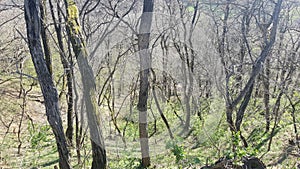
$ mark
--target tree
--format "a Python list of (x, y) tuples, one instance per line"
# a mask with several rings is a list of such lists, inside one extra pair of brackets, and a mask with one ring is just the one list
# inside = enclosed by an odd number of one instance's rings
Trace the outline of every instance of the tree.
[[(180, 21), (183, 31), (183, 43), (179, 38), (179, 42), (174, 42), (174, 45), (181, 59), (181, 66), (183, 77), (183, 101), (185, 106), (184, 110), (186, 115), (185, 121), (184, 132), (189, 131), (190, 127), (192, 112), (196, 111), (191, 107), (191, 99), (193, 100), (195, 99), (192, 95), (194, 91), (193, 91), (195, 80), (194, 78), (195, 62), (197, 54), (194, 48), (193, 39), (195, 29), (199, 19), (199, 10), (198, 12), (199, 5), (199, 1), (196, 1), (195, 4), (188, 3), (192, 6), (185, 6), (179, 3)], [(186, 14), (187, 16), (191, 9), (191, 7), (193, 11), (191, 17), (187, 17), (187, 20), (184, 19)], [(180, 34), (177, 35), (180, 36)]]
[[(64, 71), (63, 82), (62, 93), (64, 92), (65, 84), (65, 75), (66, 77), (67, 92), (66, 96), (68, 109), (67, 107), (67, 123), (66, 136), (70, 145), (73, 145), (72, 141), (73, 139), (73, 110), (73, 105), (74, 107), (73, 100), (73, 81), (72, 77), (73, 73), (73, 64), (72, 55), (71, 51), (69, 51), (69, 55), (67, 56), (65, 48), (63, 41), (63, 37), (62, 24), (61, 25), (62, 19), (62, 12), (61, 10), (57, 10), (57, 18), (55, 17), (54, 8), (52, 1), (53, 0), (49, 0), (49, 3), (51, 15), (56, 35), (58, 47), (59, 51), (58, 51), (62, 65), (63, 65)], [(67, 49), (71, 50), (70, 47)], [(77, 143), (76, 146), (78, 146)], [(75, 124), (78, 125), (80, 124)]]
[(148, 138), (147, 119), (147, 104), (149, 85), (149, 78), (151, 62), (151, 58), (149, 50), (150, 32), (152, 20), (154, 1), (152, 0), (144, 0), (143, 7), (143, 12), (142, 14), (138, 37), (138, 46), (140, 61), (140, 71), (139, 75), (140, 79), (139, 90), (139, 96), (138, 103), (137, 107), (139, 111), (139, 131), (140, 143), (142, 155), (142, 166), (147, 168), (150, 164), (150, 158)]
[[(230, 2), (231, 1), (227, 0), (224, 18), (223, 21), (223, 26), (221, 38), (220, 38), (218, 47), (221, 61), (224, 67), (224, 71), (226, 75), (226, 89), (225, 93), (226, 107), (226, 113), (227, 121), (232, 132), (235, 133), (240, 132), (240, 129), (244, 115), (246, 109), (249, 103), (253, 90), (256, 79), (261, 71), (264, 63), (267, 58), (268, 57), (275, 42), (278, 27), (280, 11), (281, 9), (282, 0), (278, 0), (278, 1), (275, 5), (272, 16), (267, 22), (266, 20), (267, 25), (262, 25), (265, 27), (261, 28), (265, 30), (272, 24), (270, 35), (266, 39), (265, 44), (261, 51), (259, 55), (253, 63), (253, 64), (250, 76), (242, 90), (241, 90), (234, 99), (229, 90), (230, 80), (233, 74), (233, 72), (226, 61), (225, 54), (225, 48), (226, 50), (225, 43), (226, 37), (228, 30), (228, 20), (230, 9)], [(233, 113), (236, 109), (236, 118), (234, 122), (233, 118)], [(246, 140), (241, 136), (244, 143), (246, 147), (247, 145)], [(265, 31), (263, 36), (267, 37), (267, 32)]]
[(41, 39), (41, 29), (39, 3), (41, 2), (38, 0), (25, 0), (24, 2), (25, 14), (25, 18), (27, 30), (28, 45), (33, 63), (36, 71), (45, 102), (46, 112), (47, 117), (56, 139), (57, 147), (59, 155), (59, 165), (61, 169), (70, 169), (71, 167), (69, 160), (69, 151), (67, 147), (67, 142), (63, 130), (61, 116), (59, 108), (58, 95), (51, 76), (50, 71), (47, 67), (44, 57), (44, 53), (42, 48)]
[[(29, 40), (25, 34), (24, 23), (24, 0), (1, 0), (0, 5), (0, 25), (1, 29), (0, 48), (0, 111), (0, 132), (4, 131), (4, 137), (0, 137), (0, 169), (2, 159), (7, 160), (9, 167), (17, 167), (14, 158), (5, 158), (16, 155), (7, 150), (7, 145), (16, 135), (18, 143), (8, 146), (18, 146), (18, 159), (27, 161), (33, 157), (40, 160), (18, 164), (27, 168), (38, 167), (51, 160), (48, 155), (41, 153), (21, 154), (27, 150), (26, 141), (36, 142), (35, 137), (27, 137), (26, 124), (31, 133), (43, 134), (48, 139), (39, 141), (41, 147), (48, 149), (54, 146), (47, 141), (56, 138), (59, 157), (63, 157), (62, 146), (68, 146), (67, 153), (76, 152), (76, 157), (60, 158), (59, 165), (66, 159), (71, 163), (77, 159), (76, 167), (110, 168), (131, 168), (141, 160), (141, 168), (157, 164), (155, 155), (162, 152), (175, 155), (179, 166), (199, 168), (206, 159), (210, 161), (226, 156), (225, 160), (214, 167), (247, 160), (246, 154), (257, 156), (264, 155), (261, 160), (274, 158), (270, 150), (290, 156), (281, 164), (291, 168), (296, 166), (299, 147), (299, 100), (300, 58), (299, 3), (294, 0), (283, 1), (279, 0), (202, 1), (198, 0), (168, 0), (156, 1), (154, 6), (154, 0), (97, 0), (50, 0), (45, 5), (46, 0), (29, 0), (25, 1), (35, 4), (39, 15), (39, 25), (35, 27), (39, 32), (27, 31), (31, 35), (38, 35), (40, 39)], [(41, 124), (34, 108), (45, 105), (52, 132), (49, 136), (48, 125)], [(31, 47), (30, 52), (34, 54), (36, 69), (44, 74), (36, 76), (32, 63), (25, 59), (29, 58), (27, 43)], [(285, 159), (280, 154), (273, 164), (266, 160), (267, 165), (275, 165)], [(37, 80), (41, 83), (42, 93), (36, 90)], [(136, 160), (123, 166), (120, 161)], [(205, 157), (196, 152), (210, 151)], [(32, 7), (27, 7), (27, 15), (31, 14)], [(48, 129), (42, 132), (36, 132), (40, 127)], [(108, 157), (112, 159), (110, 163), (105, 162)], [(169, 164), (160, 163), (161, 168)], [(190, 156), (198, 155), (194, 160)], [(58, 112), (57, 103), (61, 104)], [(60, 144), (62, 138), (66, 143)], [(195, 148), (192, 154), (188, 151)], [(286, 152), (278, 152), (279, 148)], [(72, 146), (76, 138), (76, 145)], [(231, 134), (231, 140), (227, 138)]]
[(83, 94), (88, 122), (90, 133), (90, 137), (92, 148), (92, 154), (93, 160), (92, 165), (92, 169), (105, 169), (107, 165), (106, 152), (103, 135), (100, 127), (99, 111), (97, 106), (96, 95), (96, 83), (95, 83), (93, 71), (91, 67), (88, 62), (88, 54), (83, 37), (81, 31), (81, 27), (79, 23), (79, 12), (75, 2), (71, 0), (65, 1), (67, 12), (67, 33), (70, 38), (75, 56), (78, 62), (78, 65), (82, 80), (83, 88)]

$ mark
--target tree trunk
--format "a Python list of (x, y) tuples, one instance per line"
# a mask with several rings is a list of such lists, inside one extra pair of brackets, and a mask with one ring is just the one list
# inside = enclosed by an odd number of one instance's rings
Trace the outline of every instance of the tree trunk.
[[(49, 0), (50, 10), (55, 30), (58, 43), (60, 58), (62, 64), (66, 75), (67, 77), (67, 85), (68, 89), (67, 94), (67, 107), (68, 105), (67, 112), (67, 123), (66, 136), (70, 145), (73, 145), (73, 136), (74, 132), (73, 123), (73, 104), (74, 106), (73, 97), (73, 83), (72, 79), (73, 71), (72, 64), (73, 66), (72, 59), (72, 55), (70, 51), (69, 54), (69, 58), (67, 58), (66, 53), (64, 49), (63, 39), (62, 32), (62, 28), (60, 23), (62, 22), (61, 12), (59, 9), (57, 12), (58, 20), (58, 24), (55, 16), (52, 2), (53, 1)], [(65, 84), (62, 85), (65, 86)]]
[(56, 139), (57, 147), (59, 155), (59, 165), (61, 169), (70, 169), (71, 167), (69, 160), (69, 152), (63, 130), (61, 116), (59, 108), (58, 97), (57, 91), (55, 87), (52, 79), (44, 59), (44, 54), (42, 48), (40, 33), (41, 33), (41, 29), (39, 5), (39, 0), (25, 0), (24, 4), (25, 12), (25, 17), (27, 32), (28, 43), (31, 55), (35, 68), (38, 78), (43, 95), (45, 101), (46, 113), (48, 121), (52, 129)]
[[(68, 35), (70, 38), (75, 56), (78, 62), (78, 65), (82, 80), (83, 88), (83, 95), (85, 103), (87, 116), (92, 148), (92, 156), (93, 160), (92, 165), (92, 169), (105, 169), (107, 164), (105, 144), (104, 146), (104, 140), (100, 126), (99, 111), (97, 106), (96, 95), (96, 85), (92, 68), (88, 62), (88, 55), (81, 31), (81, 28), (78, 21), (78, 10), (76, 5), (74, 1), (65, 2), (67, 11), (68, 21), (67, 27)], [(70, 16), (70, 11), (72, 13)]]
[(264, 91), (264, 101), (265, 111), (265, 115), (266, 125), (265, 132), (268, 132), (270, 129), (270, 109), (269, 105), (270, 101), (270, 81), (269, 83), (270, 75), (270, 61), (269, 57), (266, 61), (265, 72), (265, 78), (263, 79)]
[[(163, 111), (160, 106), (159, 103), (158, 99), (156, 95), (155, 87), (156, 86), (152, 85), (152, 92), (155, 103), (159, 113), (160, 113), (160, 115), (167, 128), (171, 139), (174, 139), (174, 137), (169, 124), (167, 120), (167, 119), (163, 113)], [(157, 83), (156, 82), (156, 75), (154, 71), (155, 70), (152, 70), (153, 78), (153, 84)]]
[(143, 9), (143, 14), (142, 14), (138, 37), (138, 45), (140, 61), (140, 87), (138, 103), (137, 107), (139, 111), (139, 131), (140, 143), (142, 155), (142, 166), (145, 167), (150, 166), (150, 158), (148, 138), (147, 117), (147, 104), (149, 84), (149, 76), (151, 63), (150, 52), (148, 51), (150, 38), (150, 30), (152, 21), (152, 17), (153, 7), (154, 3), (153, 0), (144, 0)]
[(42, 0), (42, 3), (40, 3), (41, 23), (41, 37), (42, 39), (44, 52), (45, 56), (46, 64), (50, 74), (52, 75), (52, 67), (51, 52), (49, 44), (48, 35), (46, 27), (47, 27), (46, 24), (47, 19), (46, 16), (47, 13), (46, 12), (45, 5), (46, 7), (45, 0)]

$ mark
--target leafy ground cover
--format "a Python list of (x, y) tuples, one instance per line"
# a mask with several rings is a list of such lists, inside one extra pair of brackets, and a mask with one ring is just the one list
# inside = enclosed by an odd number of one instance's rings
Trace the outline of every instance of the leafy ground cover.
[[(249, 144), (249, 148), (243, 148), (239, 137), (231, 137), (222, 109), (216, 106), (221, 104), (221, 100), (216, 100), (210, 103), (209, 113), (204, 114), (202, 121), (196, 114), (193, 118), (191, 132), (181, 135), (180, 122), (174, 115), (171, 110), (171, 106), (164, 105), (164, 111), (167, 119), (169, 120), (172, 131), (176, 136), (172, 141), (168, 134), (165, 125), (154, 108), (151, 122), (149, 124), (151, 158), (152, 164), (150, 168), (197, 168), (214, 163), (221, 158), (225, 157), (233, 159), (234, 163), (239, 164), (244, 156), (254, 156), (258, 157), (270, 168), (295, 169), (299, 160), (299, 153), (296, 144), (293, 142), (294, 138), (293, 125), (291, 121), (291, 117), (289, 113), (284, 113), (281, 121), (272, 139), (271, 150), (267, 151), (269, 142), (271, 138), (270, 133), (264, 133), (264, 126), (262, 122), (264, 119), (262, 115), (248, 113), (244, 120), (242, 132)], [(43, 104), (39, 100), (43, 100), (37, 90), (30, 93), (26, 104), (24, 117), (19, 132), (19, 128), (22, 112), (23, 98), (19, 97), (18, 84), (17, 80), (2, 85), (0, 92), (1, 96), (0, 105), (1, 115), (0, 136), (0, 168), (6, 169), (13, 168), (53, 168), (58, 163), (58, 156), (56, 150), (56, 143), (46, 119)], [(117, 122), (121, 131), (126, 131), (123, 141), (117, 134), (116, 130), (111, 127), (104, 122), (104, 126), (109, 168), (115, 169), (124, 168), (140, 168), (138, 133), (137, 127), (138, 125), (134, 119), (138, 117), (136, 114), (126, 115), (122, 115)], [(89, 144), (84, 144), (81, 150), (83, 156), (81, 165), (77, 165), (76, 149), (71, 147), (72, 162), (75, 168), (87, 168), (91, 163), (91, 153)], [(230, 144), (236, 141), (236, 150), (232, 151)], [(251, 107), (248, 111), (255, 111), (256, 107)], [(67, 115), (62, 114), (63, 118)]]

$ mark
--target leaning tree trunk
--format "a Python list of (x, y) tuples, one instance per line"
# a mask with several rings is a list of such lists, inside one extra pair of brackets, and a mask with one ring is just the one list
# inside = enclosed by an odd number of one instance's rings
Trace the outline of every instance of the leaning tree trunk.
[(140, 87), (138, 103), (137, 107), (139, 111), (139, 131), (140, 143), (142, 155), (142, 166), (145, 167), (150, 166), (150, 158), (148, 138), (147, 119), (147, 104), (149, 84), (149, 79), (148, 79), (150, 71), (151, 62), (150, 53), (148, 49), (149, 47), (150, 35), (150, 31), (152, 19), (153, 6), (154, 4), (153, 0), (144, 0), (143, 9), (143, 14), (142, 14), (138, 37), (138, 46), (140, 61), (140, 74), (139, 72), (140, 80)]
[[(279, 16), (281, 8), (282, 0), (278, 0), (278, 1), (274, 9), (272, 21), (273, 25), (271, 31), (269, 40), (261, 52), (259, 57), (256, 60), (253, 66), (253, 68), (250, 77), (242, 91), (239, 94), (236, 98), (236, 99), (232, 101), (231, 106), (235, 107), (239, 104), (242, 99), (250, 99), (246, 97), (251, 97), (252, 89), (255, 82), (256, 77), (258, 76), (263, 66), (262, 66), (267, 58), (275, 42), (275, 40), (277, 32), (277, 28), (279, 21)], [(238, 111), (237, 117), (243, 117), (244, 113), (244, 111), (240, 111), (239, 113)], [(242, 122), (242, 118), (241, 118), (236, 120), (236, 121), (240, 121), (236, 127), (239, 128)], [(245, 106), (244, 110), (245, 110), (247, 106), (249, 101), (248, 101), (244, 104), (246, 105), (241, 104), (240, 107)]]
[(39, 0), (25, 0), (24, 4), (25, 12), (25, 18), (27, 30), (27, 35), (29, 48), (32, 59), (38, 78), (43, 95), (45, 101), (46, 113), (48, 121), (52, 129), (55, 136), (58, 151), (59, 155), (59, 165), (61, 169), (72, 169), (69, 161), (69, 151), (67, 147), (66, 139), (64, 135), (60, 111), (59, 109), (58, 96), (57, 91), (55, 87), (44, 58), (44, 53), (42, 48), (41, 39), (40, 32), (41, 34), (40, 12), (39, 7)]
[[(282, 2), (284, 0), (278, 0), (274, 8), (273, 15), (270, 21), (270, 25), (272, 22), (272, 26), (268, 40), (266, 40), (266, 44), (258, 57), (253, 65), (252, 70), (250, 76), (243, 89), (238, 94), (236, 98), (231, 101), (228, 90), (227, 88), (226, 95), (226, 111), (227, 121), (232, 132), (235, 133), (242, 131), (240, 129), (244, 115), (246, 109), (251, 98), (252, 93), (254, 84), (255, 84), (255, 81), (262, 69), (263, 65), (268, 57), (271, 50), (275, 42), (279, 20)], [(236, 116), (235, 124), (233, 121), (233, 110), (238, 109)], [(247, 143), (243, 136), (240, 134), (241, 138), (244, 142), (244, 146), (247, 147)], [(227, 27), (225, 23), (224, 27), (223, 36), (225, 31), (226, 34), (226, 27)], [(228, 10), (229, 0), (228, 0), (227, 9), (227, 16), (228, 14)], [(230, 76), (228, 76), (226, 85), (228, 85), (228, 81)], [(223, 40), (222, 47), (224, 47), (224, 42)], [(224, 52), (224, 48), (222, 48), (223, 53)]]
[(106, 153), (104, 142), (104, 140), (100, 126), (99, 113), (96, 100), (96, 85), (92, 68), (88, 62), (88, 55), (81, 31), (81, 28), (79, 24), (78, 17), (78, 9), (74, 1), (70, 0), (64, 2), (66, 6), (68, 22), (67, 27), (68, 35), (70, 38), (75, 56), (78, 62), (78, 65), (82, 80), (83, 88), (83, 94), (85, 103), (88, 122), (88, 126), (90, 131), (90, 135), (92, 148), (92, 156), (93, 160), (92, 165), (92, 169), (105, 169), (107, 164)]

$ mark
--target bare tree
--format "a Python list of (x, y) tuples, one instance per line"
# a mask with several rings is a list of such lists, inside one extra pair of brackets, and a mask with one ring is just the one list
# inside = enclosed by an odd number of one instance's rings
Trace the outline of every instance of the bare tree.
[(68, 169), (72, 168), (69, 161), (69, 151), (67, 147), (67, 142), (63, 130), (60, 109), (59, 111), (58, 95), (51, 76), (44, 59), (44, 54), (41, 43), (41, 29), (39, 4), (40, 0), (24, 0), (25, 14), (25, 18), (27, 30), (28, 46), (30, 50), (32, 61), (33, 61), (38, 78), (42, 92), (44, 97), (46, 110), (46, 114), (50, 125), (51, 126), (56, 139), (59, 156), (59, 165), (61, 169)]
[(70, 38), (75, 56), (78, 62), (78, 65), (82, 80), (83, 88), (83, 94), (88, 122), (90, 133), (90, 137), (92, 148), (92, 154), (93, 160), (92, 165), (92, 169), (105, 169), (107, 166), (106, 151), (100, 123), (99, 111), (97, 106), (96, 95), (96, 83), (95, 83), (93, 71), (91, 67), (88, 62), (88, 54), (87, 50), (83, 36), (81, 32), (81, 27), (79, 23), (79, 12), (77, 7), (75, 1), (65, 1), (65, 6), (66, 4), (68, 22), (67, 27), (68, 35)]
[(147, 104), (149, 85), (149, 78), (151, 63), (151, 58), (149, 50), (150, 34), (151, 25), (152, 21), (152, 14), (153, 10), (154, 2), (153, 0), (144, 0), (143, 7), (143, 15), (142, 13), (138, 37), (138, 46), (140, 61), (140, 71), (139, 75), (140, 77), (140, 81), (139, 98), (137, 107), (139, 111), (139, 129), (140, 143), (142, 155), (142, 166), (147, 168), (150, 164), (150, 158), (148, 138), (147, 119)]
[[(63, 29), (62, 20), (63, 20), (62, 16), (62, 12), (59, 8), (59, 3), (57, 2), (56, 4), (58, 9), (57, 10), (57, 17), (56, 17), (52, 0), (49, 0), (49, 3), (51, 15), (52, 18), (55, 31), (57, 40), (58, 51), (62, 65), (63, 65), (64, 73), (64, 77), (66, 76), (67, 93), (66, 96), (68, 109), (67, 107), (67, 123), (66, 136), (70, 145), (72, 145), (73, 135), (73, 113), (74, 115), (73, 108), (74, 104), (73, 97), (73, 78), (72, 80), (73, 74), (73, 59), (71, 49), (68, 44), (69, 55), (67, 56), (66, 50), (63, 41)], [(63, 80), (62, 91), (64, 91), (65, 84), (65, 80)], [(81, 124), (77, 124), (75, 125), (79, 125)]]
[[(247, 36), (249, 32), (249, 27), (251, 20), (255, 19), (254, 11), (256, 5), (257, 7), (257, 3), (255, 0), (250, 6), (246, 6), (243, 10), (245, 13), (242, 19), (241, 32), (242, 44), (240, 54), (242, 58), (240, 59), (238, 65), (236, 62), (231, 56), (230, 50), (231, 46), (228, 45), (229, 41), (228, 34), (230, 30), (229, 27), (233, 25), (229, 25), (231, 12), (233, 12), (237, 6), (229, 0), (227, 0), (225, 4), (224, 13), (222, 20), (222, 26), (221, 31), (217, 30), (218, 35), (220, 31), (220, 35), (218, 41), (218, 50), (221, 62), (223, 66), (223, 71), (225, 74), (225, 79), (224, 96), (226, 103), (226, 113), (227, 121), (232, 132), (235, 133), (239, 132), (245, 146), (247, 147), (247, 143), (244, 137), (240, 134), (241, 129), (241, 125), (245, 114), (246, 109), (251, 99), (252, 94), (254, 89), (254, 85), (261, 71), (266, 60), (270, 54), (274, 44), (277, 35), (278, 25), (280, 18), (280, 14), (282, 1), (280, 0), (276, 3), (275, 2), (273, 10), (261, 25), (261, 29), (265, 30), (262, 34), (263, 37), (265, 37), (265, 44), (262, 48), (256, 59), (254, 59), (252, 55), (252, 51), (249, 45), (249, 40)], [(241, 73), (241, 65), (243, 64), (242, 60), (245, 58), (246, 52), (244, 51), (248, 51), (248, 56), (252, 62), (252, 69), (250, 74), (243, 87), (241, 85), (241, 77), (237, 76), (235, 71), (237, 66), (238, 73)], [(232, 86), (233, 77), (236, 76), (237, 83)], [(235, 119), (233, 119), (235, 110), (236, 112)], [(236, 37), (232, 37), (234, 43)]]

